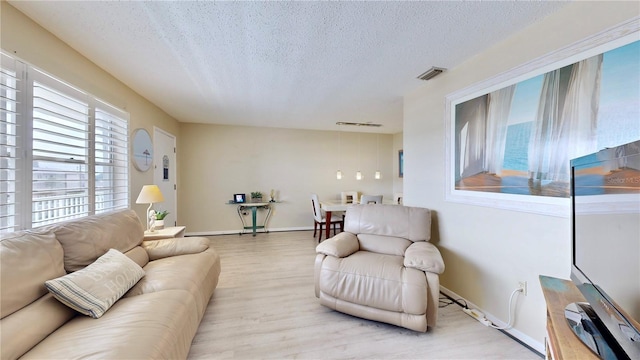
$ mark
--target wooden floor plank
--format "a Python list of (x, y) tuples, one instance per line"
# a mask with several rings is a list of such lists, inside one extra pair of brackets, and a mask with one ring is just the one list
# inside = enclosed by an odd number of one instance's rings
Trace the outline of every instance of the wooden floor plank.
[(210, 237), (212, 245), (220, 253), (222, 264), (220, 280), (192, 344), (188, 359), (418, 359), (541, 359), (538, 355), (498, 331), (486, 327), (464, 314), (456, 304), (439, 309), (439, 326), (424, 334), (394, 326), (349, 316), (321, 306), (314, 294), (313, 267), (317, 242), (310, 231), (261, 233), (255, 237), (232, 235)]

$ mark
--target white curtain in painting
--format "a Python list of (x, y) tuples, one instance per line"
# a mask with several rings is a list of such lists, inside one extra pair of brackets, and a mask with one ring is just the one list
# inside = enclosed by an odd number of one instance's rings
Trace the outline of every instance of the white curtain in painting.
[[(596, 151), (596, 141), (597, 117), (599, 102), (602, 55), (598, 55), (576, 63), (569, 67), (549, 72), (544, 75), (543, 85), (538, 109), (529, 147), (529, 178), (534, 180), (569, 181), (569, 159)], [(570, 67), (570, 74), (567, 78), (567, 72)]]
[(489, 173), (501, 175), (504, 158), (509, 117), (513, 96), (515, 92), (516, 85), (515, 84), (490, 93), (488, 97), (488, 104), (486, 124), (486, 152), (484, 162), (484, 170)]
[(456, 125), (458, 129), (457, 135), (459, 138), (458, 145), (459, 159), (459, 171), (462, 178), (474, 175), (483, 172), (484, 155), (486, 145), (485, 141), (486, 123), (486, 99), (486, 95), (468, 101), (457, 106), (456, 111), (457, 120)]

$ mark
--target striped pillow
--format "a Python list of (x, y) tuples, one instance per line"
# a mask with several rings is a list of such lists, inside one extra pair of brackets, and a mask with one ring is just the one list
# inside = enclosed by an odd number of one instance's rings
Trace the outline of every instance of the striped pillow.
[(83, 314), (95, 318), (99, 318), (121, 297), (145, 275), (144, 270), (132, 260), (115, 249), (111, 249), (85, 268), (58, 278), (46, 281), (45, 285), (51, 294), (63, 304)]

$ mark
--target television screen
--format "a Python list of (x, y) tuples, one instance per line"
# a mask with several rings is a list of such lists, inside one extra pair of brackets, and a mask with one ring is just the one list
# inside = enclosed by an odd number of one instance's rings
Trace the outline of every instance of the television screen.
[(572, 161), (573, 260), (572, 277), (602, 323), (630, 358), (640, 357), (640, 326), (637, 322), (640, 318), (640, 140), (633, 143), (601, 151)]

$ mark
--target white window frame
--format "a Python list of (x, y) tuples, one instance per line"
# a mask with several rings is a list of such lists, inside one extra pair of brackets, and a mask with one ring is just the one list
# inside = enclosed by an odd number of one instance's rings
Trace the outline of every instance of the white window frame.
[[(17, 102), (15, 159), (7, 158), (5, 148), (0, 154), (6, 158), (1, 164), (14, 163), (15, 169), (0, 169), (4, 172), (1, 181), (2, 196), (10, 196), (13, 190), (15, 214), (1, 214), (0, 233), (29, 229), (97, 213), (120, 209), (129, 208), (129, 159), (128, 152), (129, 114), (96, 98), (90, 94), (54, 77), (3, 52), (1, 69), (15, 71), (18, 85)], [(45, 147), (45, 158), (52, 160), (52, 181), (48, 186), (60, 186), (55, 192), (59, 192), (58, 200), (48, 200), (36, 199), (33, 184), (39, 180), (34, 177), (35, 161), (43, 158), (33, 155), (34, 145), (34, 81), (77, 100), (87, 108), (80, 112), (79, 125), (81, 129), (76, 134), (77, 142), (70, 138), (69, 143), (82, 144), (78, 148), (82, 155), (80, 160), (62, 150), (57, 154), (56, 141), (62, 147), (66, 144), (63, 139), (72, 132), (65, 133), (60, 120), (53, 120), (46, 126), (61, 125), (50, 129), (62, 133), (56, 140), (52, 134), (51, 143)], [(80, 181), (82, 187), (86, 186), (88, 191), (82, 191), (79, 198), (66, 191), (67, 186)], [(63, 168), (72, 163), (77, 163), (80, 170), (69, 175)], [(7, 134), (0, 134), (3, 147), (8, 148), (13, 145), (7, 145)], [(42, 208), (53, 209), (42, 215)], [(15, 176), (15, 184), (9, 184), (12, 176)], [(62, 99), (60, 104), (64, 104), (66, 100)], [(39, 220), (35, 218), (39, 211)]]

